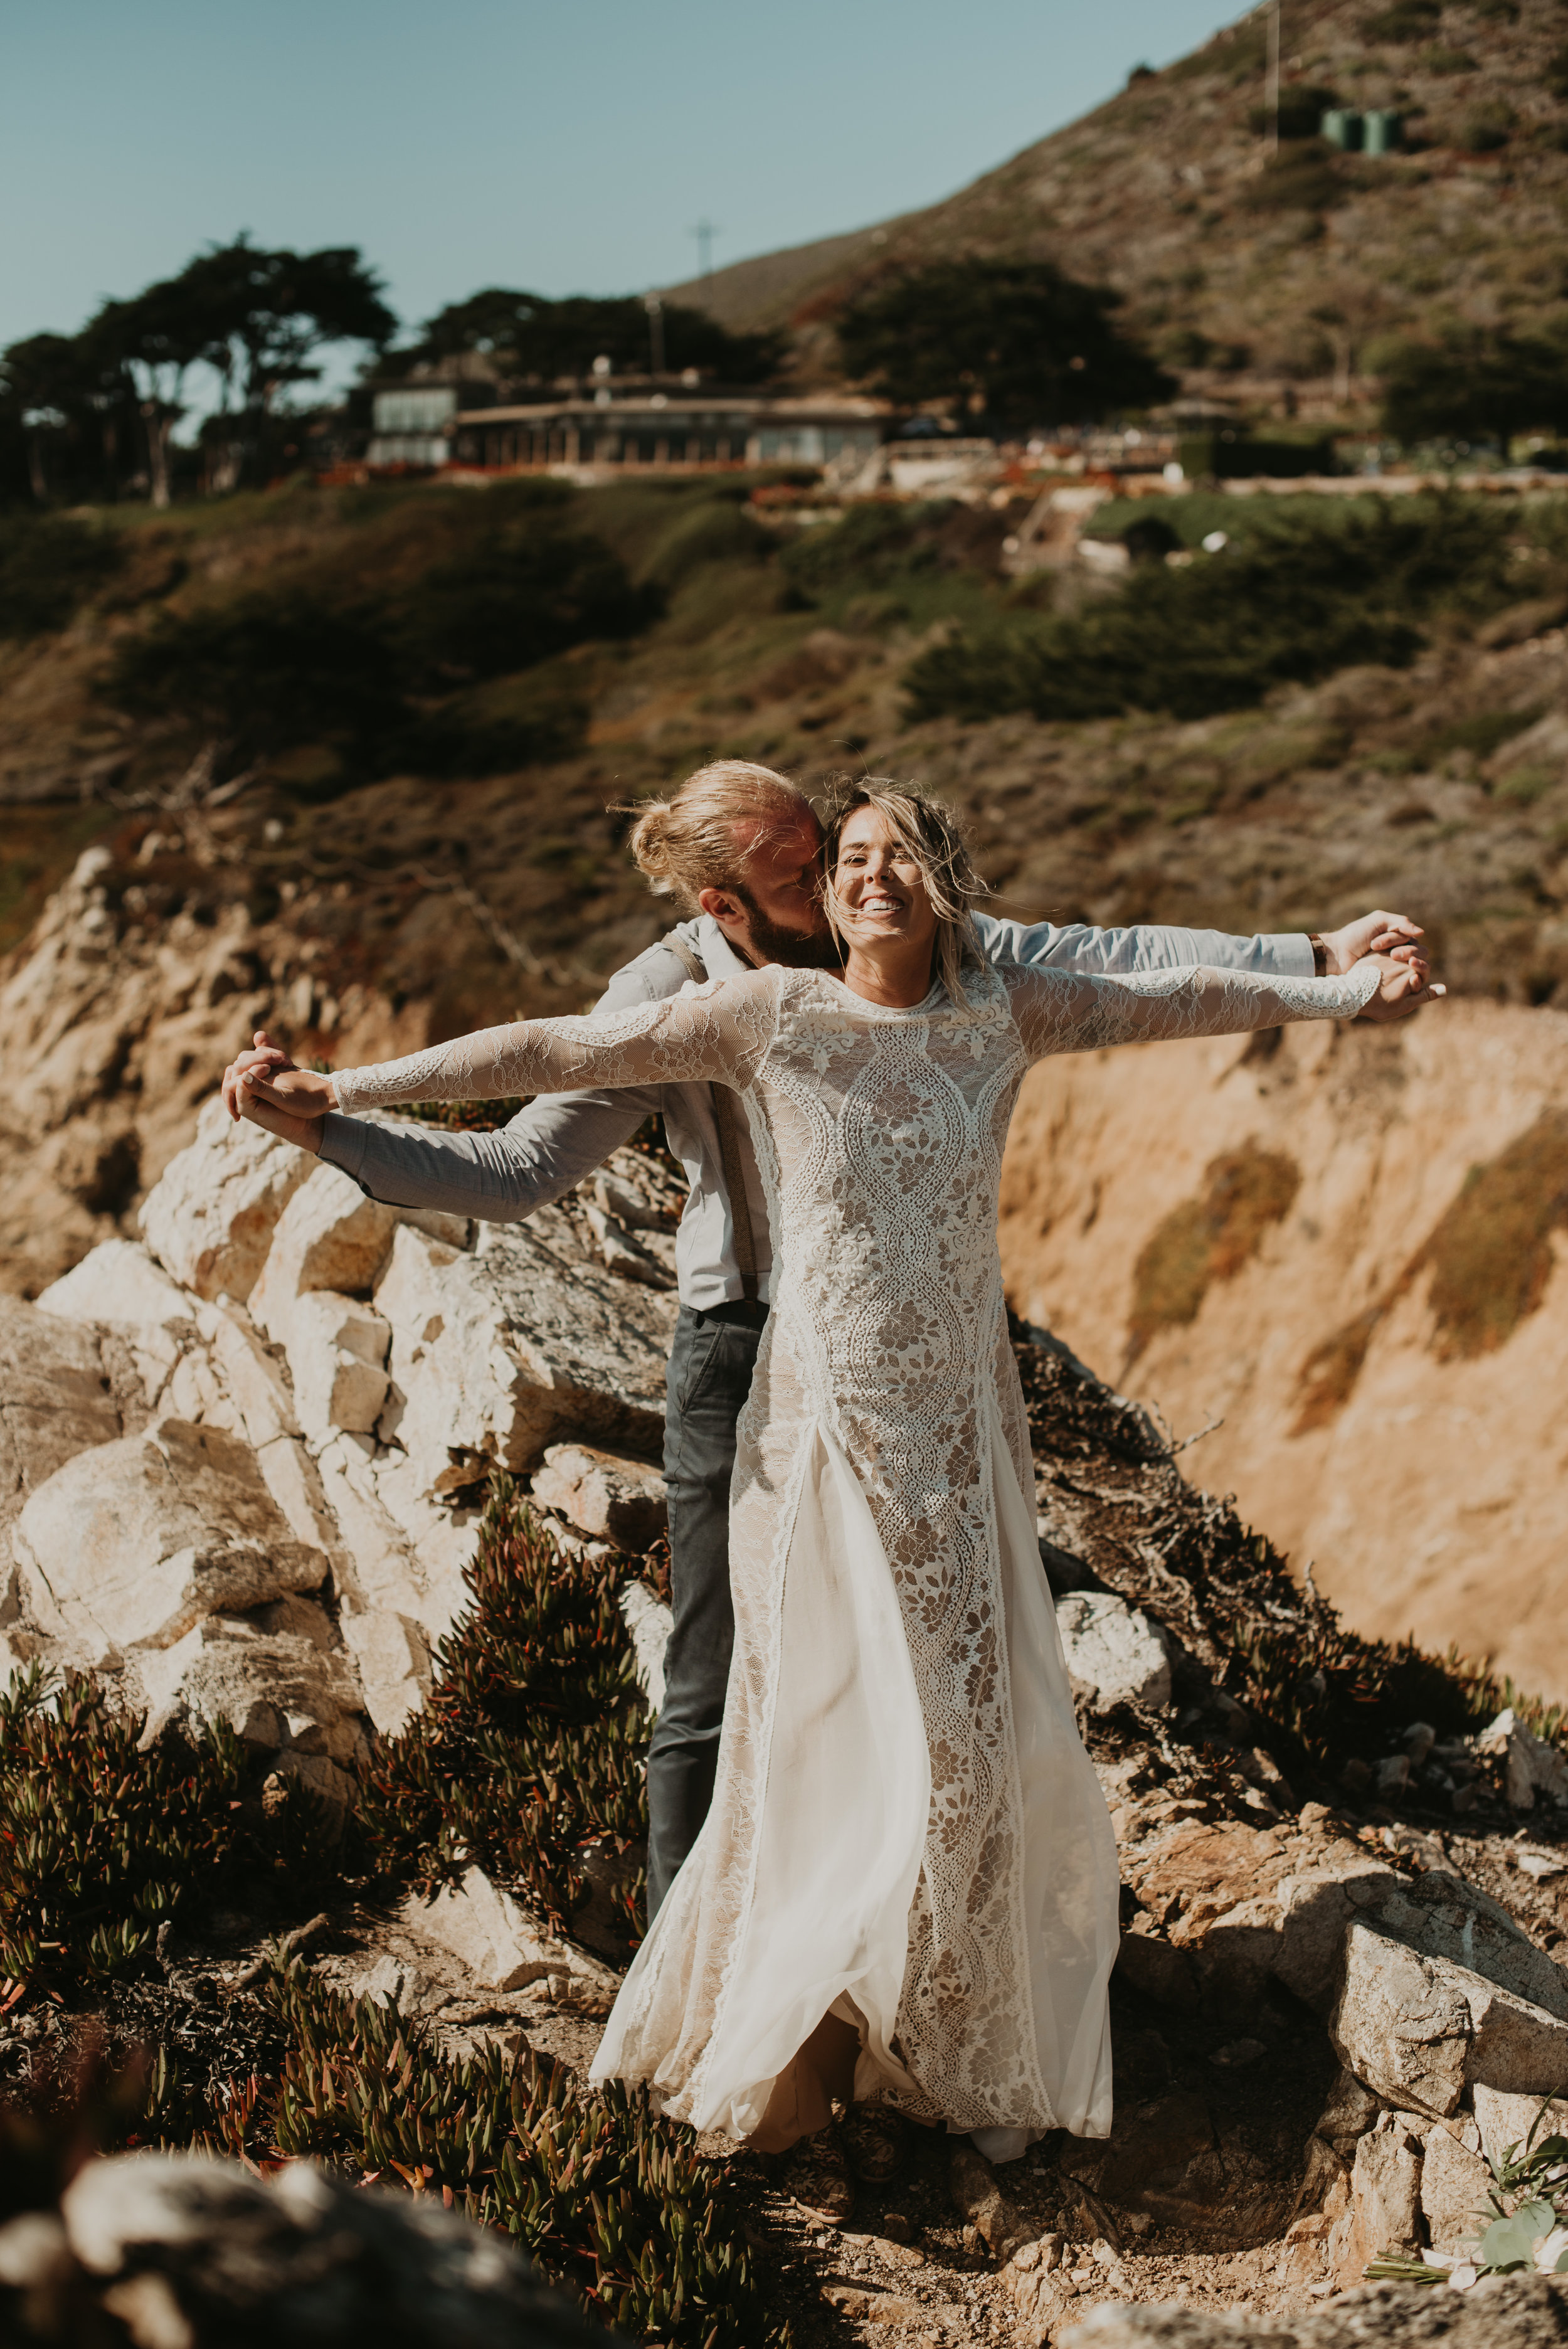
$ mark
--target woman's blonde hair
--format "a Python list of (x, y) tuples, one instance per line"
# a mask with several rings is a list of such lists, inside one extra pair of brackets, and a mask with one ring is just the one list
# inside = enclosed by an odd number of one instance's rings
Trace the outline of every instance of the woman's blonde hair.
[(975, 904), (990, 892), (970, 860), (958, 818), (944, 802), (912, 787), (872, 777), (839, 788), (823, 812), (826, 913), (836, 939), (845, 940), (835, 876), (841, 834), (849, 818), (864, 807), (876, 810), (919, 867), (924, 890), (938, 918), (934, 966), (950, 1001), (959, 1009), (969, 1009), (960, 980), (964, 964), (984, 962), (984, 948), (973, 917)]
[[(635, 861), (657, 895), (677, 895), (695, 911), (702, 889), (729, 887), (744, 892), (743, 873), (761, 849), (777, 844), (806, 818), (816, 819), (808, 794), (778, 772), (746, 761), (723, 759), (696, 771), (668, 800), (656, 798), (614, 806), (609, 812), (635, 815), (629, 843)], [(737, 825), (757, 824), (750, 841), (737, 842)]]

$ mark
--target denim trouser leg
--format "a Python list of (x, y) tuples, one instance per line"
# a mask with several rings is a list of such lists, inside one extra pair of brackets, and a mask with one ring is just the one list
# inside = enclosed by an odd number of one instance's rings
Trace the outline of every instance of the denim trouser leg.
[(684, 1306), (680, 1311), (668, 1371), (665, 1464), (668, 1495), (674, 1625), (665, 1661), (665, 1698), (652, 1738), (647, 1768), (649, 1812), (648, 1911), (655, 1915), (698, 1833), (711, 1799), (733, 1640), (728, 1552), (728, 1503), (736, 1445), (736, 1423), (751, 1385), (760, 1332), (717, 1321)]

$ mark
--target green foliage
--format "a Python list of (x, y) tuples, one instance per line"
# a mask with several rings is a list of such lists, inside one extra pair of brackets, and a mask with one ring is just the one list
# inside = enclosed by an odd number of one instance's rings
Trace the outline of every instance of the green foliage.
[(651, 622), (662, 605), (657, 587), (634, 585), (621, 560), (595, 536), (574, 526), (571, 492), (532, 483), (494, 500), (449, 559), (428, 567), (414, 583), (338, 594), (283, 587), (164, 617), (149, 632), (123, 642), (105, 680), (109, 698), (134, 715), (193, 722), (225, 743), (237, 761), (275, 756), (303, 745), (323, 745), (336, 755), (330, 793), (397, 769), (433, 775), (492, 772), (570, 752), (581, 740), (587, 715), (576, 701), (557, 698), (523, 715), (496, 716), (453, 698), (454, 689), (531, 668), (583, 640), (621, 640)]
[(1439, 45), (1423, 51), (1415, 62), (1421, 70), (1439, 75), (1453, 75), (1476, 70), (1477, 59), (1467, 51), (1449, 46)]
[(1542, 335), (1515, 335), (1504, 329), (1454, 329), (1441, 343), (1397, 345), (1383, 361), (1383, 429), (1406, 444), (1455, 437), (1497, 440), (1504, 448), (1514, 434), (1568, 429), (1568, 351), (1556, 340)]
[(643, 578), (665, 593), (673, 593), (701, 567), (717, 563), (758, 563), (769, 560), (775, 549), (772, 535), (732, 496), (718, 496), (682, 507), (656, 542), (642, 570)]
[(1362, 19), (1360, 29), (1363, 38), (1370, 42), (1408, 43), (1430, 37), (1443, 15), (1439, 0), (1394, 0), (1394, 4)]
[(1217, 1158), (1206, 1168), (1204, 1191), (1196, 1198), (1181, 1204), (1166, 1216), (1140, 1254), (1134, 1270), (1128, 1359), (1130, 1364), (1159, 1332), (1194, 1321), (1211, 1284), (1233, 1278), (1256, 1254), (1270, 1226), (1284, 1219), (1300, 1186), (1300, 1170), (1292, 1159), (1251, 1145)]
[(934, 544), (922, 530), (923, 518), (931, 510), (921, 507), (865, 502), (848, 507), (841, 520), (804, 530), (785, 546), (779, 560), (788, 583), (808, 605), (847, 588), (868, 589), (883, 586), (914, 570), (932, 566), (937, 559)]
[(0, 1703), (0, 1971), (30, 1988), (77, 1988), (148, 1972), (158, 1926), (203, 1899), (234, 1867), (284, 1868), (295, 1880), (321, 1871), (332, 1838), (324, 1812), (304, 1787), (292, 1781), (283, 1815), (270, 1822), (250, 1803), (240, 1743), (222, 1724), (191, 1741), (167, 1733), (145, 1754), (138, 1749), (142, 1719), (111, 1711), (100, 1684), (73, 1673), (53, 1691), (36, 1666), (14, 1678)]
[(1491, 1162), (1470, 1167), (1458, 1195), (1439, 1220), (1409, 1269), (1432, 1268), (1429, 1300), (1435, 1320), (1434, 1349), (1439, 1360), (1468, 1359), (1498, 1349), (1542, 1302), (1553, 1266), (1552, 1235), (1568, 1226), (1568, 1112), (1546, 1110)]
[(9, 516), (0, 525), (0, 637), (25, 638), (66, 627), (80, 606), (121, 569), (124, 550), (121, 541), (111, 533), (69, 518)]
[(1568, 45), (1556, 49), (1548, 60), (1542, 75), (1543, 83), (1551, 94), (1561, 100), (1568, 100)]
[[(564, 1929), (584, 1894), (583, 1847), (598, 1840), (623, 1853), (647, 1831), (642, 1759), (647, 1735), (646, 1708), (634, 1678), (631, 1641), (616, 1602), (616, 1574), (558, 1549), (507, 1479), (500, 1479), (484, 1513), (477, 1557), (464, 1575), (473, 1600), (437, 1651), (437, 1677), (426, 1706), (398, 1738), (383, 1742), (365, 1786), (359, 1828), (377, 1864), (433, 1886), (473, 1861), (513, 1881), (556, 1928)], [(635, 1886), (626, 1899), (627, 1930), (634, 1930)]]
[(1089, 421), (1163, 398), (1175, 386), (1140, 346), (1119, 332), (1112, 319), (1121, 298), (1109, 288), (1078, 284), (1050, 264), (970, 260), (946, 263), (892, 277), (847, 309), (837, 323), (841, 354), (847, 372), (901, 406), (946, 402), (956, 411), (981, 414), (996, 429), (1013, 433), (1041, 424)]
[(1078, 720), (1141, 709), (1192, 719), (1255, 703), (1278, 683), (1311, 680), (1356, 663), (1405, 664), (1423, 642), (1418, 623), (1443, 607), (1475, 613), (1501, 608), (1518, 595), (1508, 575), (1507, 526), (1502, 517), (1455, 498), (1412, 512), (1385, 502), (1331, 524), (1279, 514), (1268, 535), (1183, 569), (1140, 565), (1123, 591), (1068, 616), (1013, 620), (934, 647), (914, 662), (906, 678), (913, 716), (981, 719), (1024, 709), (1043, 719)]
[(575, 2088), (564, 2066), (547, 2070), (530, 2055), (516, 2063), (497, 2050), (449, 2063), (395, 2009), (344, 2000), (299, 1968), (273, 1980), (269, 1994), (285, 2023), (291, 2045), (276, 2095), (216, 2131), (219, 2148), (250, 2156), (304, 2156), (452, 2199), (469, 2217), (508, 2233), (610, 2325), (683, 2349), (735, 2349), (786, 2341), (785, 2328), (770, 2317), (722, 2176), (697, 2157), (691, 2131), (651, 2116), (645, 2098), (614, 2083), (594, 2093)]
[[(598, 357), (609, 357), (616, 373), (647, 373), (653, 357), (652, 324), (644, 297), (571, 297), (556, 300), (530, 293), (491, 287), (448, 306), (425, 325), (418, 344), (391, 355), (390, 365), (397, 369), (473, 352), (493, 357), (500, 371), (543, 381), (586, 375)], [(782, 364), (787, 337), (776, 333), (730, 333), (706, 311), (677, 304), (664, 304), (661, 316), (664, 367), (674, 372), (695, 368), (703, 375), (738, 384), (768, 381)]]

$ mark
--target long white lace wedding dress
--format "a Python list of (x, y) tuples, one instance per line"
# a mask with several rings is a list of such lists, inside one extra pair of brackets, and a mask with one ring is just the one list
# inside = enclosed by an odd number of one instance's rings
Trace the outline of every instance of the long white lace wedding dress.
[(1368, 965), (1347, 979), (1297, 982), (1204, 969), (1109, 978), (1015, 968), (967, 969), (963, 1009), (936, 989), (913, 1010), (873, 1006), (826, 974), (772, 968), (620, 1013), (503, 1027), (335, 1081), (345, 1110), (405, 1101), (711, 1080), (734, 1087), (747, 1102), (775, 1240), (771, 1309), (739, 1433), (730, 1523), (736, 1645), (710, 1816), (622, 1986), (593, 2075), (648, 2083), (665, 2111), (700, 2126), (749, 2135), (808, 2035), (831, 2012), (861, 2034), (855, 2090), (1012, 2152), (1050, 2127), (1103, 2136), (1111, 2119), (1106, 1985), (1118, 1945), (1118, 1864), (1107, 1808), (1078, 1736), (1036, 1534), (1027, 1426), (1006, 1330), (995, 1226), (1002, 1148), (1022, 1074), (1042, 1056), (1147, 1039), (1231, 1032), (1358, 1011), (1378, 983)]

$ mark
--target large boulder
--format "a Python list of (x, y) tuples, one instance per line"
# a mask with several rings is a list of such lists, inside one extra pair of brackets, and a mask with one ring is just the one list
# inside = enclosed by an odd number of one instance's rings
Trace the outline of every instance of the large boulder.
[(1328, 2025), (1342, 2062), (1388, 2104), (1438, 2118), (1457, 2113), (1468, 2089), (1476, 2084), (1537, 2096), (1568, 2090), (1568, 2021), (1448, 1957), (1429, 1955), (1368, 1920), (1357, 1919), (1346, 1931), (1342, 1986)]
[(1070, 1682), (1097, 1712), (1124, 1702), (1159, 1708), (1171, 1701), (1171, 1668), (1164, 1641), (1150, 1619), (1112, 1593), (1077, 1592), (1056, 1599), (1055, 1611)]
[(353, 1770), (368, 1754), (359, 1676), (322, 1608), (295, 1598), (244, 1616), (208, 1614), (170, 1648), (138, 1650), (129, 1661), (129, 1691), (148, 1713), (141, 1744), (149, 1746), (171, 1724), (188, 1732), (224, 1722), (242, 1741), (274, 1759), (274, 1766), (301, 1775), (323, 1798), (342, 1806), (353, 1795)]
[(139, 1437), (119, 1439), (77, 1456), (32, 1493), (17, 1521), (13, 1542), (33, 1619), (76, 1661), (98, 1664), (137, 1646), (170, 1648), (208, 1614), (241, 1612), (323, 1583), (329, 1563), (321, 1551), (300, 1542), (274, 1504), (250, 1445), (219, 1429), (164, 1419)]
[(98, 1332), (0, 1294), (0, 1527), (16, 1516), (28, 1499), (77, 1454), (112, 1444), (122, 1435), (122, 1416), (110, 1389)]
[(176, 1282), (203, 1299), (227, 1294), (243, 1301), (259, 1278), (277, 1222), (293, 1195), (312, 1173), (315, 1160), (251, 1123), (232, 1121), (220, 1097), (213, 1097), (201, 1112), (194, 1141), (170, 1162), (143, 1204), (139, 1223), (150, 1249)]
[(591, 1538), (608, 1541), (628, 1553), (644, 1554), (666, 1526), (668, 1512), (665, 1478), (657, 1469), (587, 1444), (562, 1444), (550, 1447), (531, 1485), (534, 1499)]
[(142, 2152), (88, 2162), (65, 2192), (58, 2215), (33, 2211), (0, 2230), (0, 2323), (22, 2325), (26, 2310), (69, 2298), (89, 2320), (71, 2339), (131, 2340), (154, 2349), (252, 2349), (286, 2340), (310, 2349), (340, 2349), (371, 2339), (389, 2349), (613, 2349), (613, 2337), (589, 2323), (501, 2236), (442, 2208), (439, 2197), (353, 2187), (308, 2162), (296, 2160), (267, 2182), (237, 2163), (205, 2155)]

